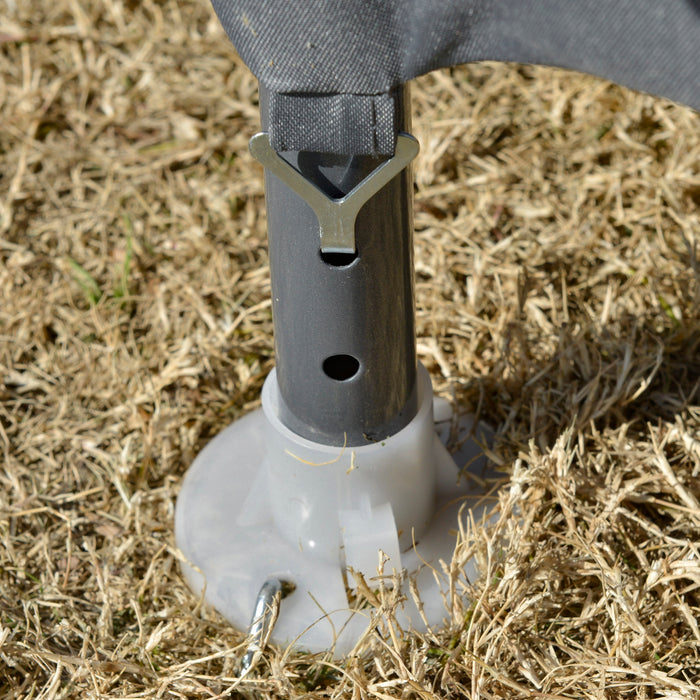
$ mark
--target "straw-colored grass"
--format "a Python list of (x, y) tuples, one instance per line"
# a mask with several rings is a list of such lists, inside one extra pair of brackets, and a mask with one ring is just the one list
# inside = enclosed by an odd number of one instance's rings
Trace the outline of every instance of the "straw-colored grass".
[[(206, 1), (5, 0), (0, 16), (0, 698), (214, 698), (234, 694), (271, 698), (697, 698), (700, 666), (700, 117), (689, 109), (573, 73), (539, 68), (486, 64), (434, 73), (414, 85), (414, 132), (423, 146), (416, 168), (416, 250), (419, 352), (439, 389), (498, 428), (494, 454), (511, 478), (502, 492), (499, 523), (490, 532), (464, 527), (450, 570), (458, 588), (449, 627), (385, 642), (369, 636), (363, 654), (342, 662), (271, 648), (250, 677), (236, 683), (245, 638), (190, 592), (180, 575), (173, 535), (173, 509), (182, 477), (197, 451), (231, 420), (258, 405), (261, 382), (274, 363), (261, 170), (247, 153), (247, 140), (258, 128), (255, 82), (236, 56)], [(461, 562), (475, 553), (484, 574), (472, 589), (459, 576)], [(387, 598), (382, 614), (388, 624), (394, 603)]]

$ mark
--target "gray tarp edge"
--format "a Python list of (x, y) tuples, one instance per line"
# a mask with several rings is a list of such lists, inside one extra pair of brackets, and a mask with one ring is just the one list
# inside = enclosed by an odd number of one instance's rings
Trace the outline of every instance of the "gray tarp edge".
[(270, 93), (270, 137), (275, 150), (308, 150), (347, 154), (392, 154), (396, 132), (392, 88), (437, 68), (482, 60), (494, 60), (557, 66), (589, 73), (700, 109), (700, 0), (211, 0), (239, 55)]

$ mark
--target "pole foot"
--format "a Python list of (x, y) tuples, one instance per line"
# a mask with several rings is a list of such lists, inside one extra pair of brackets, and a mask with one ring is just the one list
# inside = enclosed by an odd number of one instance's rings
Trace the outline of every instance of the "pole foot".
[[(483, 521), (496, 500), (485, 498), (484, 479), (499, 478), (487, 465), (480, 446), (490, 437), (485, 428), (460, 446), (460, 463), (470, 465), (461, 473), (437, 433), (449, 433), (434, 422), (432, 386), (426, 369), (418, 367), (418, 414), (405, 428), (383, 441), (345, 448), (314, 443), (293, 433), (279, 420), (277, 383), (274, 370), (263, 387), (262, 408), (233, 423), (206, 446), (186, 474), (177, 503), (175, 520), (176, 540), (187, 562), (182, 569), (189, 584), (238, 629), (247, 628), (262, 583), (272, 577), (292, 584), (295, 590), (283, 602), (270, 640), (315, 652), (332, 649), (338, 657), (350, 652), (369, 627), (370, 609), (351, 610), (356, 580), (352, 571), (362, 574), (370, 589), (378, 588), (378, 576), (388, 585), (394, 571), (400, 575), (405, 599), (396, 617), (403, 629), (439, 626), (448, 613), (445, 602), (449, 583), (440, 561), (449, 564), (453, 553), (459, 517)], [(414, 579), (424, 608), (420, 613), (409, 590), (410, 578)], [(478, 575), (472, 560), (463, 571), (471, 581)], [(468, 419), (460, 427), (464, 433), (472, 432)]]

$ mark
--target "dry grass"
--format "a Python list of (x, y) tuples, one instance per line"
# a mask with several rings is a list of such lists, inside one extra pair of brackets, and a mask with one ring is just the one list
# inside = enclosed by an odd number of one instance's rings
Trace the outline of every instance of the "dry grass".
[[(557, 71), (486, 64), (429, 75), (415, 85), (415, 129), (423, 149), (417, 166), (416, 233), (419, 349), (437, 387), (499, 427), (497, 457), (512, 476), (494, 532), (465, 529), (450, 569), (458, 589), (449, 628), (387, 644), (370, 638), (365, 655), (335, 666), (330, 660), (272, 649), (253, 677), (235, 686), (241, 696), (315, 698), (694, 698), (700, 681), (700, 215), (700, 118), (694, 112), (590, 78)], [(257, 130), (256, 85), (237, 59), (205, 1), (5, 0), (0, 15), (0, 698), (219, 698), (234, 686), (244, 638), (193, 597), (180, 577), (172, 531), (177, 488), (194, 454), (222, 427), (255, 404), (273, 355), (261, 172), (246, 152), (247, 139)], [(485, 575), (472, 591), (460, 577), (460, 563), (476, 552)], [(382, 618), (391, 622), (390, 599)]]

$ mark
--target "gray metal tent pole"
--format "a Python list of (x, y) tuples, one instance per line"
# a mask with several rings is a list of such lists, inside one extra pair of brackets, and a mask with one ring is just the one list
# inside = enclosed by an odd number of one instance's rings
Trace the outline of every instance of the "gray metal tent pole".
[[(348, 588), (355, 588), (349, 569), (371, 580), (379, 570), (409, 572), (400, 589), (407, 602), (397, 613), (397, 622), (403, 629), (440, 625), (449, 585), (431, 572), (454, 551), (454, 537), (449, 534), (461, 516), (480, 523), (491, 503), (471, 479), (458, 479), (459, 470), (435, 430), (432, 386), (427, 371), (416, 363), (412, 260), (411, 173), (406, 169), (419, 147), (408, 133), (398, 132), (393, 156), (385, 161), (302, 152), (281, 154), (275, 151), (266, 130), (252, 137), (249, 150), (265, 167), (276, 362), (262, 389), (262, 407), (235, 421), (206, 446), (189, 470), (178, 496), (175, 521), (176, 540), (183, 553), (183, 573), (196, 592), (206, 583), (206, 599), (241, 629), (275, 592), (294, 590), (276, 609), (276, 622), (252, 624), (251, 635), (263, 624), (276, 643), (344, 655), (368, 634), (367, 617), (352, 610)], [(459, 461), (484, 477), (481, 447), (466, 439)], [(338, 118), (350, 130), (338, 139), (346, 144), (358, 125), (344, 114)], [(400, 130), (408, 128), (408, 107), (402, 94)], [(465, 562), (465, 577), (476, 577), (475, 562)], [(422, 602), (418, 608), (412, 601), (417, 589)], [(263, 94), (263, 125), (268, 126)], [(474, 427), (466, 420), (461, 434)]]
[[(417, 411), (412, 228), (412, 176), (410, 166), (397, 175), (362, 207), (357, 216), (355, 228), (356, 252), (321, 252), (319, 219), (310, 206), (284, 182), (266, 169), (265, 178), (277, 377), (281, 400), (280, 417), (284, 424), (298, 435), (323, 444), (356, 446), (380, 440), (399, 431), (413, 418)], [(342, 156), (305, 152), (279, 154), (330, 197), (342, 198), (382, 163), (370, 156)], [(406, 87), (397, 91), (398, 131), (409, 131), (410, 109)], [(268, 93), (261, 87), (261, 110), (263, 130), (268, 130)]]

